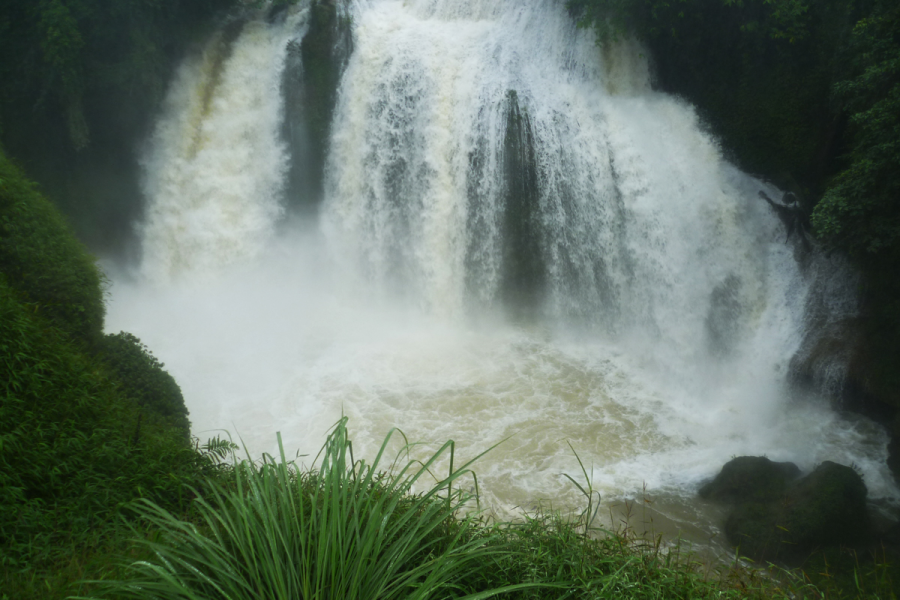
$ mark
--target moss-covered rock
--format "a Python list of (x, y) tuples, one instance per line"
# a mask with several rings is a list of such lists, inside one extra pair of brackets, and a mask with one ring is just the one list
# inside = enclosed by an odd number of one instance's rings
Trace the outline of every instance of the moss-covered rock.
[(788, 462), (774, 462), (765, 457), (742, 456), (734, 459), (726, 463), (716, 478), (701, 488), (698, 494), (703, 498), (716, 501), (740, 504), (772, 501), (784, 495), (789, 483), (800, 476), (800, 470), (795, 464)]
[(866, 505), (867, 489), (862, 478), (853, 468), (825, 460), (808, 476), (802, 479), (788, 493), (789, 509), (787, 523), (796, 541), (812, 545), (831, 545), (851, 543), (864, 539), (870, 532), (870, 523)]

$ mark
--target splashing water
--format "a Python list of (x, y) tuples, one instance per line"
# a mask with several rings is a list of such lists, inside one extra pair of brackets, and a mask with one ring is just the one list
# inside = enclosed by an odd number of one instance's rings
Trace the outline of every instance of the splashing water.
[[(561, 473), (579, 469), (569, 443), (593, 469), (592, 483), (611, 503), (649, 490), (659, 519), (703, 538), (717, 533), (713, 517), (691, 500), (699, 483), (734, 455), (763, 454), (810, 468), (823, 459), (858, 465), (874, 498), (898, 495), (884, 464), (886, 435), (869, 420), (840, 418), (821, 399), (799, 395), (786, 384), (788, 364), (805, 335), (806, 311), (821, 287), (797, 262), (778, 222), (756, 193), (777, 191), (726, 164), (689, 105), (651, 90), (646, 63), (636, 43), (598, 47), (589, 31), (577, 30), (560, 3), (547, 0), (360, 0), (344, 7), (352, 24), (353, 46), (335, 109), (322, 205), (318, 217), (285, 221), (284, 179), (290, 158), (278, 132), (284, 111), (279, 90), (288, 43), (305, 35), (309, 8), (301, 4), (277, 25), (251, 19), (231, 41), (214, 40), (203, 55), (187, 60), (175, 81), (145, 159), (147, 213), (142, 225), (144, 259), (136, 276), (115, 275), (108, 327), (133, 331), (153, 349), (182, 386), (198, 436), (221, 428), (236, 432), (255, 451), (271, 451), (276, 430), (301, 453), (316, 453), (330, 424), (348, 413), (360, 453), (374, 448), (391, 427), (401, 427), (411, 440), (437, 444), (451, 438), (470, 456), (504, 439), (476, 468), (486, 497), (501, 509), (578, 502)], [(820, 260), (829, 295), (842, 294), (852, 312), (850, 288)]]

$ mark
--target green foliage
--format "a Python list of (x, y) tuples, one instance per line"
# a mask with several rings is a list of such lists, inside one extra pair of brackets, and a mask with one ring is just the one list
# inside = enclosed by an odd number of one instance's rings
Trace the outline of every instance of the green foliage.
[(74, 147), (79, 150), (88, 145), (88, 132), (84, 117), (82, 106), (83, 78), (81, 60), (84, 43), (76, 21), (67, 5), (60, 0), (44, 0), (38, 5), (39, 16), (38, 29), (40, 33), (40, 44), (44, 62), (59, 80), (59, 93), (64, 104), (67, 116), (70, 138)]
[(36, 305), (21, 301), (20, 295), (0, 276), (0, 540), (3, 550), (0, 565), (13, 566), (43, 559), (53, 546), (76, 540), (108, 525), (122, 503), (144, 495), (170, 506), (177, 506), (182, 498), (181, 484), (194, 473), (195, 456), (176, 430), (157, 419), (145, 418), (139, 426), (137, 406), (117, 393), (116, 386), (96, 360), (79, 349), (66, 334), (42, 317)]
[[(0, 3), (0, 13), (9, 30), (15, 30), (16, 34), (0, 41), (0, 54), (3, 58), (1, 72), (7, 88), (0, 98), (4, 101), (4, 118), (18, 113), (17, 101), (30, 101), (40, 113), (66, 111), (85, 94), (99, 92), (121, 94), (142, 105), (159, 99), (172, 57), (167, 54), (187, 39), (188, 32), (213, 11), (233, 4), (232, 0), (203, 0), (194, 2), (133, 0), (43, 0), (27, 3), (4, 0)], [(69, 141), (78, 149), (83, 148), (89, 140), (72, 137)]]
[(46, 315), (55, 326), (84, 342), (95, 345), (101, 338), (105, 309), (101, 290), (102, 276), (92, 258), (74, 237), (70, 229), (58, 212), (0, 151), (0, 272), (6, 276), (9, 285), (14, 287), (33, 303), (34, 309)]
[(240, 448), (229, 439), (225, 439), (218, 436), (209, 439), (201, 446), (198, 449), (202, 456), (213, 465), (222, 465), (228, 457), (233, 457), (233, 453)]
[(896, 548), (889, 549), (882, 546), (866, 551), (858, 551), (851, 548), (841, 547), (823, 548), (813, 553), (803, 566), (803, 570), (811, 582), (823, 592), (823, 597), (832, 600), (851, 599), (896, 600), (897, 596), (894, 581), (900, 581), (900, 555)]
[[(196, 482), (201, 473), (213, 475), (221, 469), (191, 448), (186, 439), (186, 415), (177, 387), (135, 338), (122, 334), (104, 341), (101, 278), (94, 263), (54, 209), (0, 153), (0, 402), (0, 575), (13, 597), (42, 597), (55, 585), (64, 586), (96, 554), (122, 551), (119, 516), (128, 513), (122, 508), (136, 497), (145, 497), (176, 510), (189, 505), (190, 494), (183, 484)], [(109, 347), (107, 360), (94, 352), (101, 344)], [(167, 409), (175, 416), (158, 416)], [(143, 412), (139, 400), (149, 407)]]
[(835, 99), (847, 108), (849, 115), (850, 150), (846, 157), (847, 165), (833, 180), (812, 215), (812, 223), (818, 236), (831, 248), (849, 253), (862, 268), (865, 275), (864, 299), (867, 316), (864, 333), (867, 339), (852, 366), (855, 377), (865, 391), (894, 406), (900, 406), (900, 311), (900, 197), (900, 7), (894, 2), (878, 1), (870, 14), (855, 25), (850, 40), (849, 73), (834, 86)]
[(147, 134), (175, 65), (192, 41), (214, 25), (212, 15), (239, 3), (233, 0), (0, 0), (0, 125), (4, 146), (67, 214), (80, 236), (97, 248), (121, 247), (130, 234), (130, 226), (139, 210), (140, 193), (134, 149)]
[(835, 97), (850, 113), (849, 123), (852, 142), (849, 167), (837, 175), (813, 214), (813, 224), (818, 235), (833, 246), (845, 250), (858, 257), (874, 254), (885, 254), (900, 266), (900, 7), (895, 3), (880, 2), (874, 13), (856, 23), (851, 39), (851, 78), (840, 81), (834, 86)]
[[(709, 577), (677, 549), (666, 553), (659, 539), (647, 541), (627, 529), (614, 533), (594, 528), (595, 494), (589, 485), (576, 484), (588, 500), (587, 508), (572, 519), (551, 511), (538, 512), (517, 523), (494, 523), (460, 512), (470, 495), (453, 489), (468, 472), (469, 464), (453, 471), (453, 442), (448, 442), (426, 462), (403, 460), (404, 447), (387, 473), (378, 470), (392, 434), (387, 436), (373, 463), (353, 459), (345, 418), (341, 420), (328, 438), (317, 470), (304, 471), (284, 458), (264, 457), (260, 465), (246, 460), (237, 464), (229, 486), (213, 485), (209, 494), (197, 500), (197, 519), (185, 520), (145, 500), (138, 509), (161, 535), (135, 540), (149, 558), (129, 562), (124, 579), (93, 582), (97, 594), (80, 598), (96, 598), (105, 593), (118, 598), (359, 598), (485, 598), (499, 595), (516, 599), (582, 598), (587, 599), (790, 598), (819, 597), (817, 591), (786, 575), (784, 584), (741, 568), (727, 570), (724, 578)], [(446, 478), (426, 484), (435, 461), (449, 450), (451, 467)]]
[(144, 344), (135, 335), (125, 332), (106, 335), (103, 346), (103, 357), (110, 366), (121, 383), (123, 392), (130, 398), (134, 399), (142, 409), (160, 416), (182, 431), (187, 440), (190, 433), (190, 425), (188, 414), (180, 388), (172, 376), (163, 369), (164, 365), (158, 361)]
[(161, 542), (144, 542), (156, 558), (133, 563), (129, 579), (107, 583), (104, 588), (122, 598), (330, 598), (384, 599), (441, 597), (462, 588), (487, 557), (503, 550), (487, 548), (488, 537), (475, 535), (473, 518), (457, 520), (452, 517), (468, 498), (467, 494), (450, 489), (467, 472), (467, 464), (415, 495), (412, 486), (423, 483), (434, 463), (453, 446), (450, 442), (423, 464), (411, 461), (391, 475), (377, 470), (392, 434), (388, 435), (372, 464), (353, 460), (344, 417), (329, 435), (318, 471), (304, 473), (282, 456), (278, 461), (266, 456), (260, 466), (248, 460), (236, 465), (234, 484), (227, 489), (213, 484), (210, 496), (198, 500), (199, 525), (180, 519), (149, 501), (137, 509), (164, 534)]

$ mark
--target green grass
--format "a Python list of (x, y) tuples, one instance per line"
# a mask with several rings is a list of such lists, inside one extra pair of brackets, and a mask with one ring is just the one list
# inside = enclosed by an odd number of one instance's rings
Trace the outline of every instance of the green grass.
[[(593, 490), (574, 482), (585, 493), (587, 508), (569, 517), (547, 510), (515, 523), (495, 523), (472, 511), (472, 496), (459, 488), (460, 479), (471, 476), (471, 461), (454, 471), (452, 441), (424, 462), (408, 460), (408, 443), (384, 471), (385, 453), (394, 432), (386, 438), (373, 462), (354, 460), (344, 418), (330, 433), (315, 470), (303, 470), (282, 456), (236, 463), (229, 481), (211, 482), (208, 494), (197, 499), (194, 516), (184, 519), (144, 499), (135, 510), (156, 534), (150, 537), (140, 530), (135, 543), (144, 558), (120, 563), (116, 579), (92, 581), (93, 591), (77, 598), (198, 599), (463, 598), (475, 599), (497, 596), (525, 599), (566, 598), (819, 598), (819, 591), (786, 575), (783, 582), (743, 568), (729, 569), (719, 576), (712, 576), (685, 553), (665, 550), (658, 540), (637, 539), (630, 531), (608, 532), (591, 526), (597, 507)], [(446, 476), (432, 477), (436, 463), (449, 457), (451, 467)]]
[(829, 555), (799, 571), (753, 567), (742, 561), (713, 568), (679, 545), (667, 546), (661, 538), (638, 535), (629, 526), (612, 532), (594, 525), (598, 501), (589, 484), (571, 480), (584, 494), (585, 508), (573, 514), (541, 509), (517, 522), (497, 523), (478, 513), (474, 495), (462, 490), (476, 484), (471, 462), (436, 476), (437, 464), (454, 463), (453, 441), (424, 461), (409, 460), (410, 443), (394, 456), (387, 457), (387, 448), (403, 434), (392, 431), (371, 463), (355, 459), (345, 418), (334, 427), (312, 470), (302, 468), (282, 455), (257, 461), (226, 459), (230, 444), (217, 439), (196, 450), (220, 466), (198, 480), (192, 509), (169, 510), (146, 498), (135, 501), (94, 538), (57, 544), (54, 561), (37, 570), (20, 570), (0, 592), (0, 599), (194, 599), (469, 598), (501, 597), (519, 600), (578, 599), (630, 599), (895, 598), (892, 587), (893, 557), (883, 556), (874, 562), (861, 560), (837, 568), (838, 556)]
[(51, 556), (52, 549), (89, 538), (112, 522), (121, 505), (146, 495), (168, 506), (189, 502), (182, 484), (196, 480), (196, 455), (176, 430), (153, 415), (141, 413), (137, 404), (119, 393), (117, 382), (97, 359), (83, 352), (70, 335), (42, 316), (39, 306), (21, 301), (20, 296), (0, 274), (0, 568), (30, 568)]
[(373, 462), (354, 461), (344, 418), (327, 438), (318, 471), (302, 471), (282, 456), (279, 461), (266, 456), (259, 464), (247, 460), (235, 465), (233, 480), (227, 485), (212, 483), (209, 496), (198, 499), (196, 519), (184, 520), (146, 500), (137, 509), (143, 519), (161, 532), (160, 541), (140, 541), (155, 558), (132, 563), (126, 579), (100, 583), (100, 593), (123, 598), (243, 599), (270, 598), (344, 598), (419, 599), (450, 596), (484, 598), (494, 593), (468, 593), (468, 583), (482, 567), (487, 558), (506, 552), (502, 546), (489, 544), (497, 535), (477, 528), (475, 517), (455, 517), (470, 497), (453, 484), (470, 473), (468, 463), (416, 494), (414, 486), (424, 483), (436, 461), (449, 451), (452, 466), (453, 444), (449, 443), (425, 462), (410, 461), (390, 473), (379, 469), (391, 436), (387, 438)]
[(103, 337), (103, 281), (92, 258), (73, 235), (58, 212), (0, 151), (0, 599), (63, 598), (70, 583), (86, 577), (107, 576), (129, 549), (130, 532), (120, 519), (126, 515), (135, 523), (128, 504), (144, 496), (175, 512), (189, 511), (193, 497), (189, 484), (199, 488), (216, 467), (187, 442), (187, 416), (177, 386), (140, 342), (127, 334)]

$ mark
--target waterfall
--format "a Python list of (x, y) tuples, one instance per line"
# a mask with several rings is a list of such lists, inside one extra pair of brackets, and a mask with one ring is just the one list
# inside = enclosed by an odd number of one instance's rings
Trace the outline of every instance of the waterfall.
[[(634, 41), (598, 46), (591, 31), (576, 28), (561, 2), (553, 0), (357, 0), (340, 4), (300, 2), (275, 22), (252, 16), (228, 27), (180, 69), (144, 156), (146, 213), (142, 223), (143, 261), (136, 275), (114, 274), (108, 327), (133, 331), (161, 357), (184, 390), (197, 435), (223, 428), (235, 432), (255, 451), (271, 450), (275, 431), (282, 431), (287, 444), (313, 456), (329, 425), (347, 413), (359, 447), (372, 449), (391, 427), (401, 427), (411, 439), (436, 444), (452, 438), (471, 455), (506, 439), (476, 466), (488, 498), (498, 507), (531, 506), (540, 501), (577, 502), (577, 495), (559, 474), (578, 470), (570, 445), (593, 470), (593, 483), (609, 502), (639, 494), (644, 485), (657, 500), (654, 510), (675, 529), (696, 529), (698, 539), (715, 535), (715, 525), (691, 499), (698, 483), (736, 454), (763, 454), (810, 468), (823, 459), (858, 465), (876, 499), (898, 495), (884, 464), (886, 435), (868, 419), (839, 417), (824, 399), (795, 390), (786, 381), (790, 362), (802, 344), (813, 306), (817, 326), (830, 317), (823, 299), (852, 313), (852, 292), (826, 258), (803, 267), (759, 191), (775, 196), (778, 191), (729, 165), (689, 104), (652, 90), (646, 59)], [(298, 51), (318, 9), (336, 10), (328, 26), (349, 28), (340, 60), (333, 112), (309, 125), (309, 90), (294, 95), (310, 54)], [(290, 137), (305, 127), (328, 132), (324, 165)], [(317, 201), (317, 211), (297, 208)]]
[(147, 213), (141, 228), (143, 248), (143, 268), (146, 278), (161, 282), (185, 272), (209, 272), (258, 255), (274, 231), (274, 224), (282, 212), (282, 191), (289, 158), (280, 136), (283, 107), (280, 88), (288, 41), (298, 34), (299, 15), (274, 27), (261, 20), (233, 23), (209, 42), (200, 55), (188, 59), (179, 70), (145, 157), (143, 189), (147, 202)]

